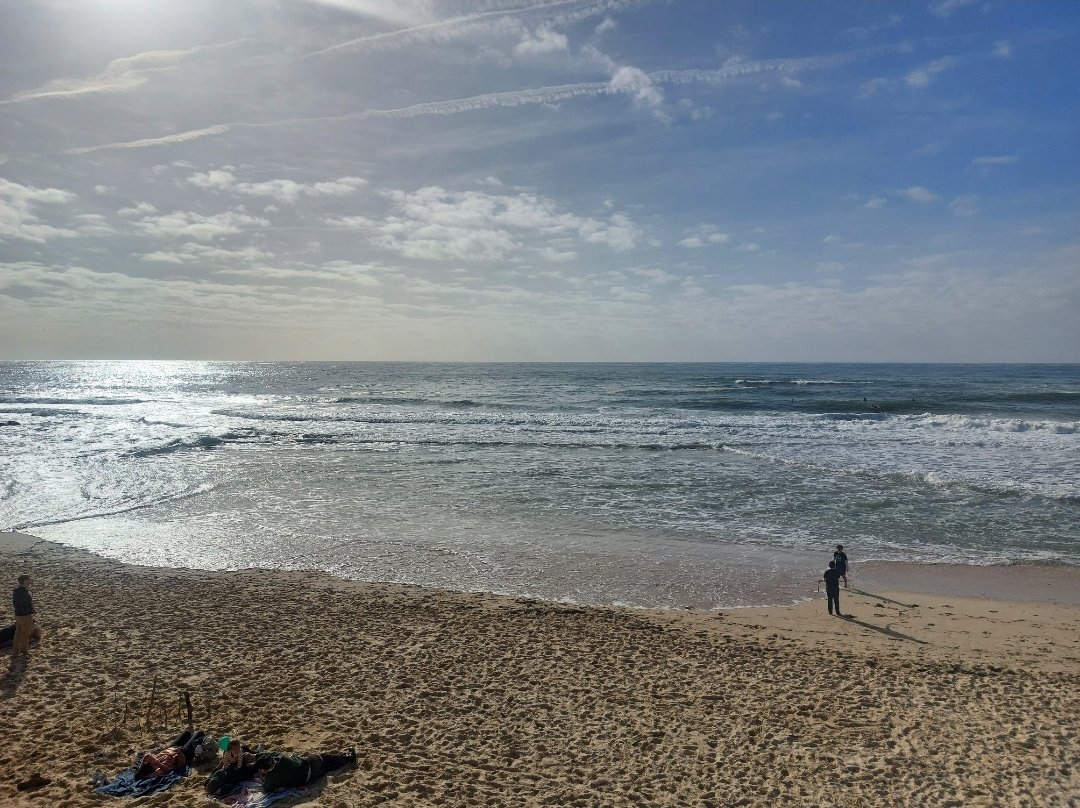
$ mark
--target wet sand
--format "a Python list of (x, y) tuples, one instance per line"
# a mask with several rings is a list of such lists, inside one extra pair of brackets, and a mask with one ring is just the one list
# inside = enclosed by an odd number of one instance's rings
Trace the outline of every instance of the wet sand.
[[(325, 780), (305, 799), (277, 803), (334, 806), (950, 806), (1080, 806), (1080, 578), (1075, 571), (1010, 568), (1008, 598), (878, 589), (904, 570), (857, 565), (841, 603), (851, 619), (829, 617), (822, 598), (792, 607), (701, 612), (570, 606), (520, 599), (337, 580), (325, 575), (270, 572), (211, 573), (130, 567), (49, 543), (0, 535), (0, 582), (29, 571), (46, 639), (25, 666), (0, 651), (0, 708), (4, 715), (0, 760), (0, 805), (73, 806), (112, 804), (89, 791), (91, 773), (123, 769), (135, 755), (181, 730), (180, 691), (191, 691), (197, 727), (272, 747), (308, 751), (357, 746), (359, 766)], [(169, 792), (125, 805), (208, 806), (199, 770)], [(15, 790), (36, 771), (52, 781), (35, 791)], [(148, 716), (149, 696), (156, 677), (159, 706)]]

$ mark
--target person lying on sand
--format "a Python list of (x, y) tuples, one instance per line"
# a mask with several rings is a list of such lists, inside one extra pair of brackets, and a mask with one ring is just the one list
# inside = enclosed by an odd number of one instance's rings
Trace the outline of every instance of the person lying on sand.
[(186, 730), (163, 749), (157, 752), (148, 752), (143, 755), (134, 775), (136, 779), (148, 779), (152, 777), (160, 777), (172, 771), (185, 769), (189, 764), (193, 762), (206, 736), (204, 732), (200, 731), (194, 733), (190, 730)]
[(255, 768), (262, 780), (264, 791), (273, 791), (292, 788), (302, 788), (326, 774), (349, 765), (354, 765), (356, 760), (355, 748), (350, 748), (343, 753), (307, 754), (303, 755), (282, 753), (269, 753), (258, 755), (255, 761)]
[[(16, 630), (15, 623), (0, 627), (0, 648), (4, 648), (12, 646), (14, 641)], [(32, 624), (29, 639), (29, 643), (33, 644), (40, 643), (44, 634), (35, 620)]]
[(240, 739), (228, 738), (219, 764), (208, 777), (204, 787), (207, 793), (213, 796), (223, 796), (231, 793), (237, 785), (250, 779), (256, 774), (255, 762), (257, 757), (249, 748), (243, 747)]

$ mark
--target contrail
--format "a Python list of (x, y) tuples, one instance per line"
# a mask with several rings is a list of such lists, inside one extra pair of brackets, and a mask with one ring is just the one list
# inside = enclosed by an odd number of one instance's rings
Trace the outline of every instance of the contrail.
[[(359, 46), (377, 43), (469, 24), (487, 19), (509, 17), (581, 4), (583, 0), (551, 0), (553, 1), (515, 8), (480, 12), (370, 35), (350, 40), (304, 54), (298, 58), (305, 59)], [(608, 11), (613, 11), (625, 6), (645, 3), (651, 0), (606, 0), (589, 4), (579, 11), (586, 16), (591, 16)]]
[[(370, 119), (402, 119), (428, 115), (447, 115), (492, 108), (552, 103), (579, 97), (595, 97), (618, 94), (609, 81), (595, 81), (502, 92), (488, 93), (464, 98), (420, 103), (403, 108), (366, 110), (337, 115), (286, 119), (264, 122), (231, 122), (161, 137), (72, 149), (66, 154), (84, 154), (104, 150), (147, 147), (182, 142), (208, 136), (222, 134), (237, 128), (259, 128)], [(790, 74), (827, 68), (872, 56), (901, 46), (886, 46), (827, 56), (747, 61), (712, 70), (664, 70), (646, 74), (649, 79), (658, 84), (681, 85), (696, 83), (719, 85), (745, 76), (774, 72)]]

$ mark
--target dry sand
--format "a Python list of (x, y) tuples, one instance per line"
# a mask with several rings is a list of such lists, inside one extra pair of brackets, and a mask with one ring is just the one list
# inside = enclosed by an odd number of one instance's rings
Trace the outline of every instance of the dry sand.
[[(1047, 591), (1057, 603), (1004, 601), (889, 592), (843, 595), (851, 620), (830, 618), (821, 599), (787, 608), (708, 612), (650, 612), (617, 608), (589, 608), (406, 587), (350, 583), (319, 575), (253, 571), (218, 574), (136, 568), (11, 535), (0, 539), (0, 583), (29, 570), (47, 639), (24, 667), (0, 655), (0, 805), (53, 807), (114, 804), (89, 792), (88, 778), (97, 769), (112, 774), (129, 764), (133, 755), (183, 728), (176, 706), (181, 688), (192, 692), (197, 726), (273, 747), (308, 751), (356, 745), (361, 765), (328, 778), (307, 800), (277, 803), (329, 806), (1035, 806), (1080, 806), (1080, 578), (1067, 569)], [(170, 791), (129, 805), (210, 806), (198, 772)], [(151, 684), (156, 677), (172, 711), (145, 724)], [(53, 782), (34, 791), (18, 792), (15, 786), (38, 771)], [(857, 570), (853, 583), (868, 593), (874, 577)]]

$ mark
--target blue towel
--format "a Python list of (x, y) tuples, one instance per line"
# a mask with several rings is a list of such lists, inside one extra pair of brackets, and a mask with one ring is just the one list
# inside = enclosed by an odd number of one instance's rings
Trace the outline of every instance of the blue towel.
[(264, 808), (281, 799), (288, 797), (298, 797), (307, 795), (309, 790), (292, 788), (268, 792), (263, 792), (261, 780), (253, 779), (239, 784), (232, 793), (224, 797), (220, 798), (223, 803), (234, 808)]
[(135, 778), (135, 767), (122, 771), (115, 779), (103, 786), (94, 789), (95, 793), (119, 797), (124, 796), (134, 797), (147, 795), (166, 790), (185, 777), (189, 769), (172, 771), (162, 776), (140, 780)]

